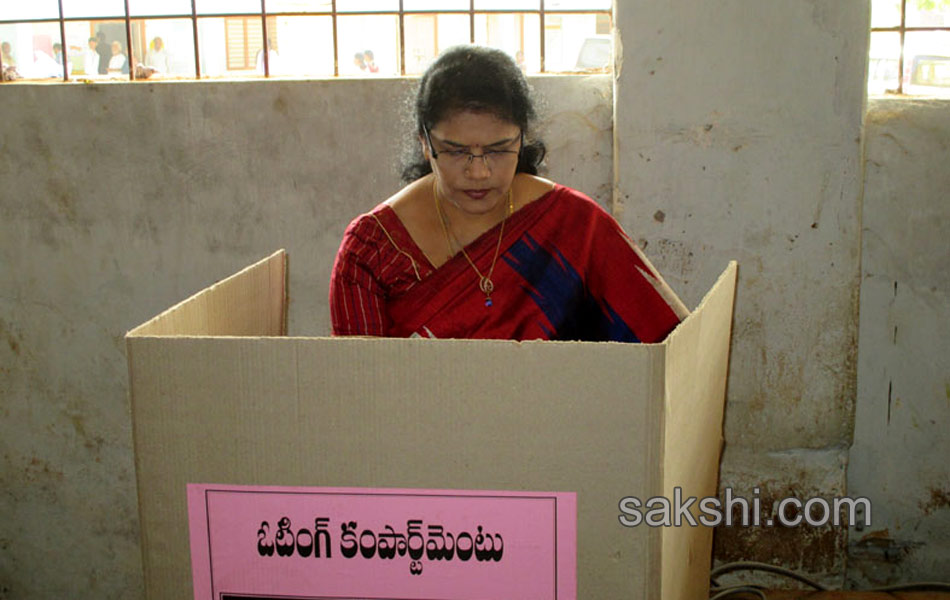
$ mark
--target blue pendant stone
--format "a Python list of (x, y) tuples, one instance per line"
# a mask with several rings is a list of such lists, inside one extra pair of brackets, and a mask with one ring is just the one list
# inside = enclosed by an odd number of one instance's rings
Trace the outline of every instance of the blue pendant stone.
[(492, 301), (490, 297), (485, 299), (485, 306), (490, 307), (492, 306)]

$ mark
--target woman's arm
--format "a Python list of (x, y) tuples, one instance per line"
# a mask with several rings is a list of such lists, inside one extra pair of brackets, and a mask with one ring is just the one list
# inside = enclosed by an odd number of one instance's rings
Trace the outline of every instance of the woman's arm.
[(378, 226), (373, 218), (360, 217), (347, 228), (335, 260), (330, 282), (329, 300), (333, 335), (352, 335), (387, 336), (389, 329), (388, 317), (385, 307), (386, 290), (380, 283), (377, 276), (380, 251), (376, 230)]

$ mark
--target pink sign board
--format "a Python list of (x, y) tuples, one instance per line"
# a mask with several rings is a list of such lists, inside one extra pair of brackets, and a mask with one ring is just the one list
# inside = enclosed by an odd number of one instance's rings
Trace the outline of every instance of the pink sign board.
[(281, 599), (290, 600), (490, 600), (499, 599), (576, 600), (576, 493), (551, 493), (354, 488), (275, 487), (189, 484), (187, 491), (195, 600)]

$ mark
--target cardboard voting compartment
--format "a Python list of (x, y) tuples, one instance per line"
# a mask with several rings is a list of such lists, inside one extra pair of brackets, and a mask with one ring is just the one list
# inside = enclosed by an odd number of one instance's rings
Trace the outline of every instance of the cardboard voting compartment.
[(693, 313), (661, 344), (287, 337), (287, 256), (281, 251), (201, 292), (127, 333), (133, 427), (147, 598), (192, 598), (186, 485), (191, 484), (577, 492), (577, 598), (657, 600), (706, 598), (712, 534), (709, 527), (624, 527), (618, 503), (627, 496), (672, 498), (677, 487), (684, 498), (716, 496), (736, 268), (732, 262)]

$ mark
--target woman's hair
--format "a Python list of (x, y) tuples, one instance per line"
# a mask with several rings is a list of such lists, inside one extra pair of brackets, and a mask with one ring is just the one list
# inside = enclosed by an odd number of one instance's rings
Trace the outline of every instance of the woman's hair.
[(517, 125), (526, 136), (516, 171), (537, 174), (546, 152), (544, 142), (529, 135), (530, 129), (537, 117), (528, 84), (518, 65), (506, 54), (499, 50), (480, 46), (467, 45), (452, 47), (441, 54), (422, 76), (414, 97), (413, 107), (414, 133), (411, 145), (403, 155), (402, 178), (409, 183), (433, 171), (417, 142), (417, 136), (422, 136), (425, 128), (430, 130), (441, 121), (456, 112), (466, 110), (489, 113), (502, 120)]

